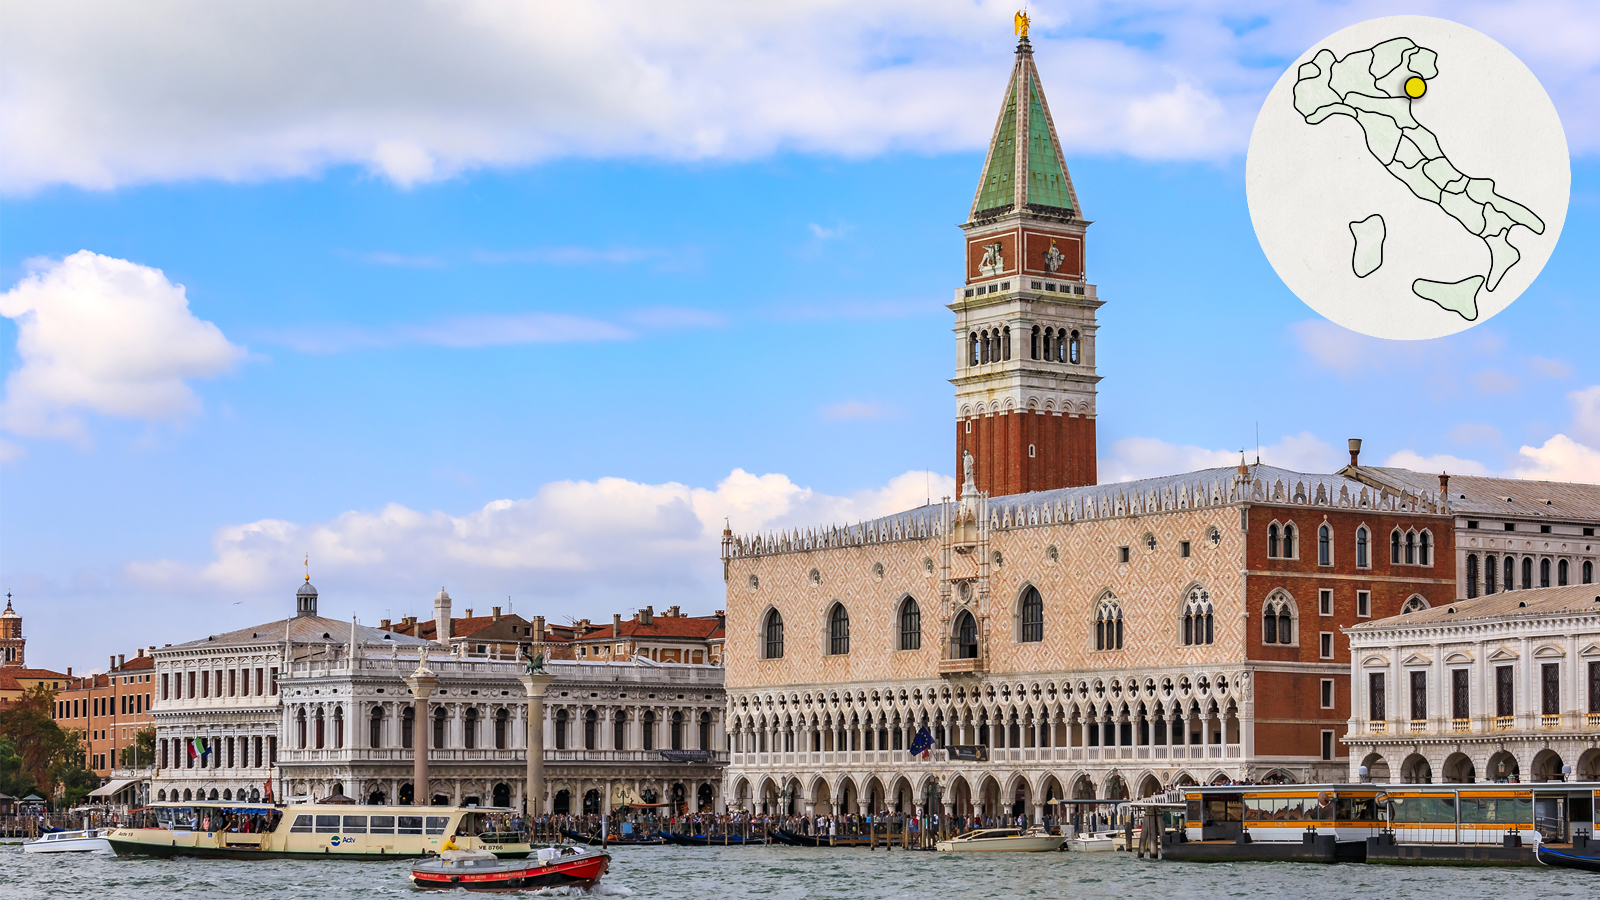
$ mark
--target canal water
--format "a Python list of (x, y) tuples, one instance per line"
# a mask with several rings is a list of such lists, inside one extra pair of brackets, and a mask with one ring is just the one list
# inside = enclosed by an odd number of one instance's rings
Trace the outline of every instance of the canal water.
[[(1204, 864), (1141, 860), (1123, 853), (975, 854), (770, 847), (713, 849), (660, 847), (615, 850), (611, 871), (590, 896), (711, 900), (722, 898), (905, 898), (909, 900), (1033, 897), (1072, 900), (1168, 900), (1172, 898), (1315, 898), (1319, 900), (1410, 898), (1422, 900), (1507, 900), (1600, 897), (1600, 875), (1553, 869), (1406, 868), (1381, 866), (1278, 863)], [(406, 864), (388, 862), (162, 860), (94, 854), (25, 854), (11, 846), (0, 848), (0, 899), (19, 900), (84, 897), (99, 900), (238, 900), (242, 898), (339, 898), (439, 896), (414, 890), (405, 879)], [(521, 893), (562, 896), (563, 890)]]

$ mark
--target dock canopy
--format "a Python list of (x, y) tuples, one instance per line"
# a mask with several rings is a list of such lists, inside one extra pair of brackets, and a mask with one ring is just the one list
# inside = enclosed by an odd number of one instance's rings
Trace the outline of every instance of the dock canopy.
[(92, 791), (87, 795), (90, 797), (111, 797), (118, 793), (129, 786), (137, 783), (140, 779), (122, 779), (111, 781), (104, 785)]

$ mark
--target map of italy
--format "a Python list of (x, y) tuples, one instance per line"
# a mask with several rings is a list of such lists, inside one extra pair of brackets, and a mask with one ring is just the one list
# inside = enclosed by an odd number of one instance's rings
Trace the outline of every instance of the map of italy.
[[(1478, 318), (1477, 296), (1482, 287), (1492, 291), (1522, 256), (1509, 239), (1512, 229), (1521, 225), (1536, 234), (1544, 233), (1545, 223), (1530, 209), (1497, 193), (1492, 179), (1465, 176), (1446, 158), (1435, 135), (1413, 117), (1413, 105), (1425, 95), (1428, 81), (1437, 76), (1437, 53), (1401, 36), (1337, 59), (1327, 48), (1299, 68), (1293, 91), (1294, 107), (1309, 125), (1317, 125), (1335, 116), (1349, 116), (1361, 126), (1369, 151), (1390, 174), (1404, 183), (1415, 196), (1435, 204), (1486, 244), (1491, 261), (1487, 274), (1443, 273), (1440, 280), (1417, 278), (1411, 286), (1414, 294), (1471, 321)], [(1382, 218), (1376, 214), (1349, 224), (1355, 243), (1352, 266), (1357, 277), (1365, 277), (1381, 265), (1385, 232)]]

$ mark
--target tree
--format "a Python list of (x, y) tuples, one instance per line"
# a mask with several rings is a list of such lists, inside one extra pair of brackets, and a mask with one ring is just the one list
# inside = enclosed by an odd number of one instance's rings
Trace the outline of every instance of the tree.
[[(68, 789), (64, 795), (69, 803), (76, 803), (98, 784), (98, 779), (84, 767), (84, 754), (81, 732), (63, 730), (55, 721), (52, 714), (56, 692), (40, 683), (0, 712), (0, 735), (12, 749), (11, 753), (18, 761), (16, 778), (25, 777), (32, 782), (32, 789), (46, 796), (55, 796), (59, 785)], [(12, 772), (4, 760), (5, 753), (0, 753), (0, 775)], [(15, 796), (22, 794), (7, 790)]]
[(37, 784), (24, 768), (22, 759), (10, 737), (0, 735), (0, 792), (19, 798), (37, 790)]
[(123, 747), (120, 752), (120, 767), (125, 768), (145, 768), (153, 765), (155, 757), (155, 729), (151, 726), (136, 732), (133, 744)]

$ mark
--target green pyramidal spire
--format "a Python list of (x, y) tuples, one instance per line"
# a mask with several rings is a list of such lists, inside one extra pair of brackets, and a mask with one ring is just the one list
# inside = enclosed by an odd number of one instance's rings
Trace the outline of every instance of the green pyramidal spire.
[(1061, 147), (1038, 77), (1029, 40), (1024, 36), (1019, 42), (1004, 104), (985, 162), (983, 179), (978, 187), (968, 220), (1031, 208), (1036, 212), (1077, 217), (1081, 215)]

